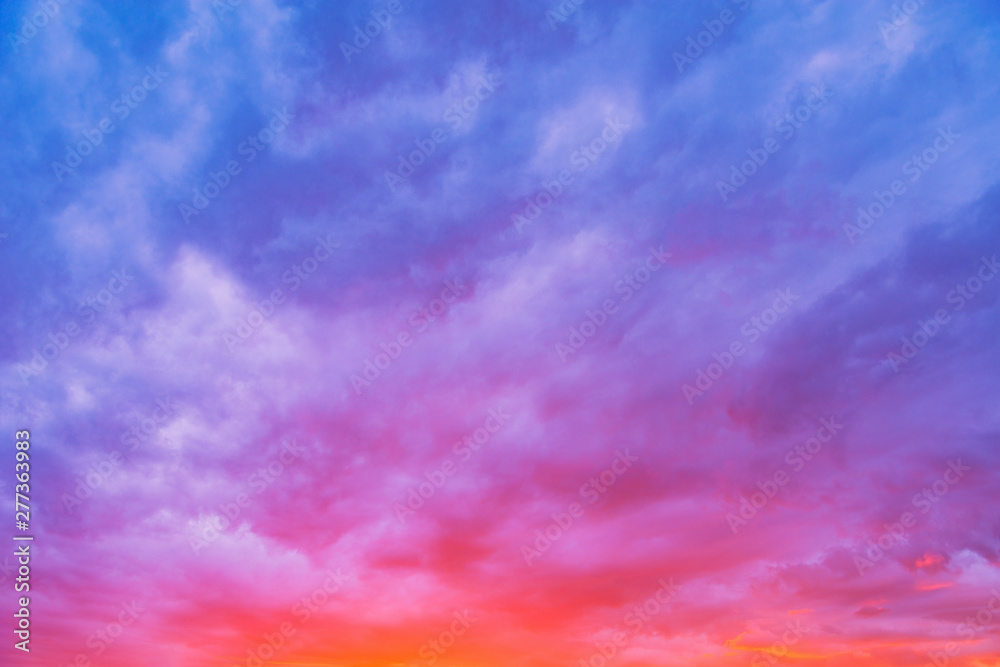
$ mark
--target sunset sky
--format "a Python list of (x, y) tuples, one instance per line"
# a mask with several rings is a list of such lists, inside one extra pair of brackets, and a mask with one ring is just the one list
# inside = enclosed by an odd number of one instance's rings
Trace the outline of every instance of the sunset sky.
[(1000, 667), (1000, 30), (997, 0), (818, 1), (460, 0), (194, 0), (128, 4), (90, 0), (13, 0), (0, 5), (0, 403), (0, 490), (13, 546), (15, 430), (31, 430), (31, 653), (14, 649), (15, 547), (0, 549), (1, 666), (83, 667), (739, 667)]

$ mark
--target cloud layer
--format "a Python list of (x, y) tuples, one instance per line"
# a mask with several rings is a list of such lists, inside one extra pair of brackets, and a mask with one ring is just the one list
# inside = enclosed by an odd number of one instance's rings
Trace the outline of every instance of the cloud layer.
[[(1000, 524), (994, 502), (998, 482), (1000, 327), (1000, 120), (997, 116), (1000, 11), (995, 3), (722, 1), (684, 7), (642, 2), (359, 2), (277, 4), (271, 0), (191, 0), (138, 8), (71, 0), (7, 3), (0, 12), (4, 162), (0, 163), (1, 431), (32, 430), (32, 654), (2, 647), (4, 665), (317, 665), (830, 665), (1000, 665)], [(5, 608), (15, 608), (13, 557), (2, 563)], [(2, 475), (0, 490), (13, 497), (13, 475)]]

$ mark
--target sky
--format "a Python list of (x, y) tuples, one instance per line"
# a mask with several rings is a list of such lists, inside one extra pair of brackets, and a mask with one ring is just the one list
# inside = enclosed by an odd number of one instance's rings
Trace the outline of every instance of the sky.
[[(1000, 666), (1000, 382), (1000, 160), (1000, 5), (991, 0), (824, 1), (400, 0), (192, 0), (134, 4), (84, 0), (12, 0), (0, 6), (0, 441), (0, 489), (10, 532), (0, 556), (3, 665), (217, 667), (473, 667)], [(15, 527), (15, 457), (22, 430), (28, 430), (30, 527)], [(16, 592), (19, 548), (30, 545), (29, 592)], [(11, 632), (29, 595), (30, 643)]]

